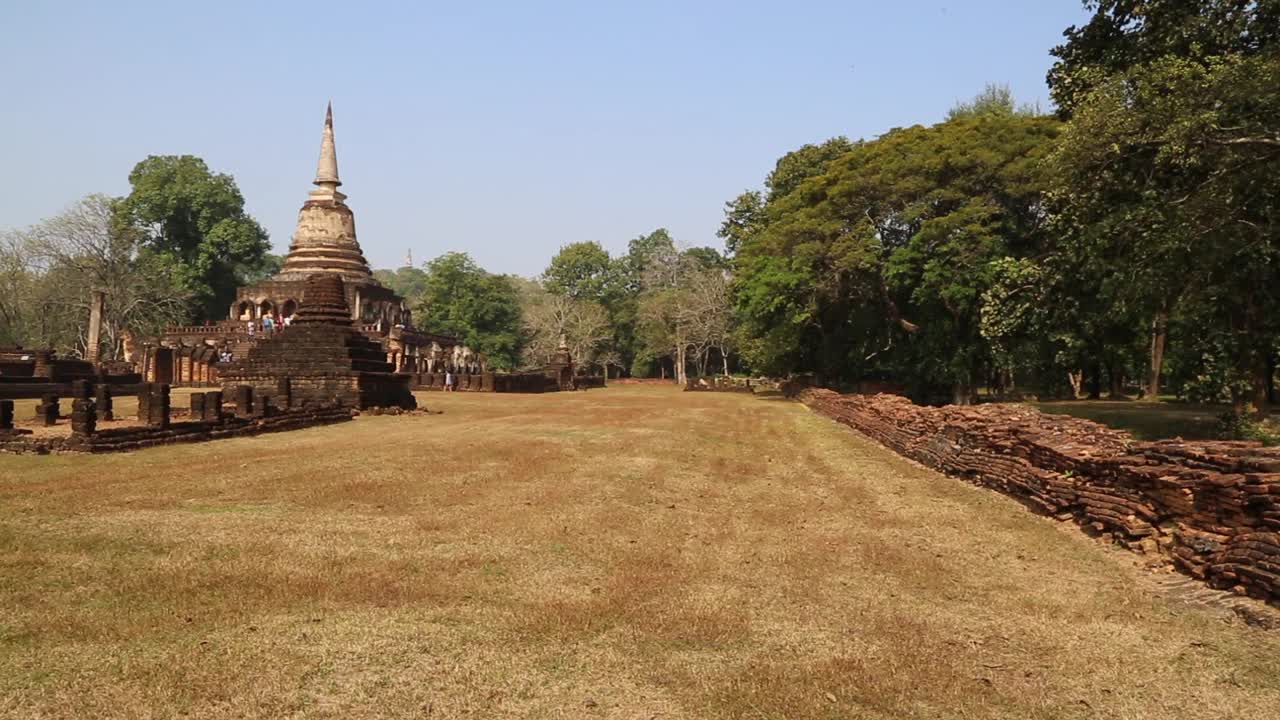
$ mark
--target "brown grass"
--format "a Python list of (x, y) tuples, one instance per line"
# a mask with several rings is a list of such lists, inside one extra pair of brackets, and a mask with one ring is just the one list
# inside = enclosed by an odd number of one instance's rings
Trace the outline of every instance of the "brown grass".
[(0, 717), (162, 717), (937, 718), (1264, 718), (1280, 707), (1280, 634), (1257, 631), (1166, 599), (1129, 557), (1027, 512), (1010, 500), (918, 468), (794, 404), (735, 395), (679, 393), (665, 388), (631, 387), (544, 396), (421, 395), (444, 415), (364, 418), (342, 426), (103, 457), (0, 457)]

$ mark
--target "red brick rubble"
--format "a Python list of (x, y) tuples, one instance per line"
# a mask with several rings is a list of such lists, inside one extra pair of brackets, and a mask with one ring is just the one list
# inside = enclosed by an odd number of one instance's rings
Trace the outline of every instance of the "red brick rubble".
[(935, 469), (1015, 497), (1046, 514), (1069, 518), (1134, 550), (1159, 555), (1187, 573), (1212, 585), (1280, 605), (1280, 448), (1265, 448), (1254, 442), (1164, 440), (1138, 443), (1128, 434), (1088, 420), (1045, 413), (1023, 405), (1003, 404), (971, 406), (924, 407), (894, 395), (841, 395), (828, 390), (808, 388), (792, 392), (808, 407), (856, 430), (904, 456)]

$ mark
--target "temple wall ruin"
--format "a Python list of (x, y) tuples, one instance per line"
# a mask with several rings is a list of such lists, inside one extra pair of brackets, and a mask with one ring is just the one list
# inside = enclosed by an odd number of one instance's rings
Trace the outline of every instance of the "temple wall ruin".
[(840, 395), (829, 390), (791, 387), (787, 391), (813, 410), (850, 427), (903, 456), (940, 471), (1013, 496), (1038, 511), (1077, 523), (1135, 551), (1155, 555), (1208, 584), (1280, 605), (1280, 448), (1265, 448), (1250, 442), (1135, 441), (1130, 435), (1087, 420), (1043, 413), (1023, 405), (923, 407), (895, 395)]
[[(64, 436), (33, 436), (30, 431), (13, 427), (13, 400), (0, 399), (0, 452), (23, 454), (122, 452), (169, 444), (195, 442), (284, 431), (348, 421), (352, 419), (352, 407), (338, 402), (312, 403), (302, 406), (290, 403), (294, 383), (282, 378), (269, 392), (256, 392), (251, 386), (236, 386), (231, 397), (218, 390), (189, 396), (190, 408), (183, 412), (184, 421), (173, 419), (168, 385), (147, 382), (138, 386), (138, 425), (106, 429), (98, 426), (98, 419), (111, 419), (111, 395), (87, 382), (75, 382), (72, 389), (71, 434)], [(58, 404), (55, 395), (51, 412), (56, 415)]]

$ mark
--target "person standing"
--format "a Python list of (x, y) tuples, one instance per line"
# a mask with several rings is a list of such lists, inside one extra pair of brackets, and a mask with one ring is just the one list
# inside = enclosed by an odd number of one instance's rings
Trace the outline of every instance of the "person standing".
[(444, 390), (451, 393), (454, 389), (455, 377), (452, 370), (447, 370), (445, 376), (445, 385)]

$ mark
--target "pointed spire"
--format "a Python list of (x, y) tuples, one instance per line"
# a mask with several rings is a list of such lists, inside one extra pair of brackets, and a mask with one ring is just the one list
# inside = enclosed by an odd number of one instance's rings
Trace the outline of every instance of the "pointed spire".
[(332, 116), (332, 106), (331, 101), (327, 108), (317, 172), (314, 184), (323, 187), (327, 186), (331, 189), (335, 189), (342, 184), (339, 178), (337, 165)]

